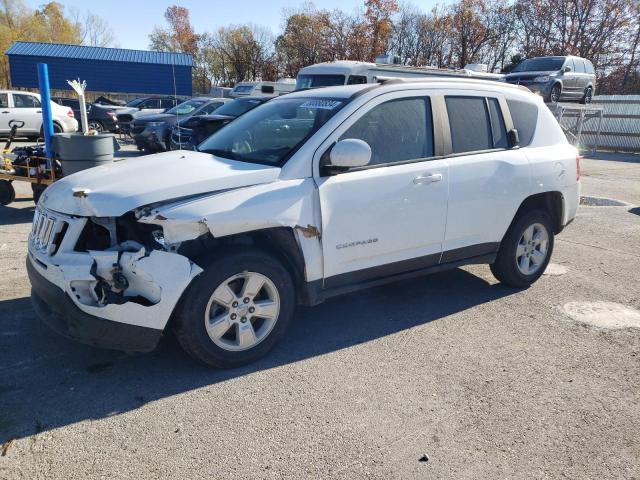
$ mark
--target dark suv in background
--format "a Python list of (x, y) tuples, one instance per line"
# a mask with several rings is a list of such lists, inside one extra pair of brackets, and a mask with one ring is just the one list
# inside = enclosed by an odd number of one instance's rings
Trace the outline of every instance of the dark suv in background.
[(596, 82), (594, 67), (590, 61), (579, 57), (571, 56), (552, 56), (550, 57), (538, 57), (525, 60), (516, 66), (512, 72), (505, 77), (505, 81), (512, 84), (524, 85), (534, 92), (543, 96), (546, 102), (553, 103), (563, 100), (581, 101), (579, 103), (590, 103), (595, 92)]

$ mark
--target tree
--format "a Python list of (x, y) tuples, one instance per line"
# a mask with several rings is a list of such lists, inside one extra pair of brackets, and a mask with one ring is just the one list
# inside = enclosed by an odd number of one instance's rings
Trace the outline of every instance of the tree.
[(190, 22), (189, 11), (187, 8), (174, 5), (167, 8), (164, 15), (165, 19), (168, 24), (168, 28), (155, 27), (149, 37), (150, 41), (150, 48), (154, 50), (195, 54), (198, 46), (198, 36), (195, 32)]
[[(15, 41), (29, 41), (74, 44), (81, 44), (81, 26), (71, 18), (66, 15), (64, 8), (60, 3), (52, 2), (43, 5), (35, 10), (28, 9), (21, 0), (0, 0), (0, 51), (5, 52)], [(10, 87), (10, 79), (7, 56), (3, 55), (0, 61), (0, 87), (5, 88)]]
[(393, 24), (392, 17), (398, 10), (398, 4), (396, 0), (365, 0), (365, 17), (368, 29), (369, 45), (370, 50), (369, 59), (374, 60), (376, 56), (387, 53), (387, 49), (392, 33)]

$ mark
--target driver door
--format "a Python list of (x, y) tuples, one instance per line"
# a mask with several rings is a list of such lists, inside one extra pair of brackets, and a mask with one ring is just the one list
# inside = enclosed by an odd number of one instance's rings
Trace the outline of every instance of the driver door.
[(0, 93), (0, 132), (6, 133), (10, 130), (9, 123), (10, 118), (9, 103), (9, 97), (8, 93)]
[[(322, 223), (322, 244), (324, 259), (324, 287), (328, 288), (372, 280), (438, 264), (441, 256), (447, 210), (448, 180), (448, 166), (446, 160), (435, 157), (433, 126), (430, 97), (413, 90), (407, 97), (408, 92), (396, 92), (376, 98), (356, 112), (323, 143), (316, 155), (322, 155), (317, 181), (320, 199)], [(328, 151), (335, 141), (354, 137), (367, 142), (373, 151), (370, 165), (338, 173), (331, 173), (321, 165), (327, 162)]]

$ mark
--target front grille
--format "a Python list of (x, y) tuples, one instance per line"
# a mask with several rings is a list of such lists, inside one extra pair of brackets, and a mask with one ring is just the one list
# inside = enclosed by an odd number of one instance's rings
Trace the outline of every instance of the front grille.
[(125, 122), (129, 122), (133, 121), (133, 116), (130, 114), (118, 114), (117, 116), (118, 122), (124, 123)]
[(29, 242), (37, 250), (43, 251), (48, 255), (52, 255), (57, 249), (66, 231), (67, 223), (63, 220), (42, 209), (37, 208), (34, 214), (34, 218), (31, 232), (29, 236)]

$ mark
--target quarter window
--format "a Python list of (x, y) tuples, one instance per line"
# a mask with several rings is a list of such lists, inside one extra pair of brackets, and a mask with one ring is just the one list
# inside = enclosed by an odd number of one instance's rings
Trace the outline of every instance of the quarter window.
[(359, 119), (341, 136), (340, 140), (353, 138), (363, 140), (371, 147), (372, 153), (370, 165), (387, 164), (419, 159), (434, 156), (431, 107), (429, 98), (414, 98), (388, 101), (373, 108)]
[(8, 94), (4, 93), (0, 93), (0, 108), (8, 108)]
[(574, 61), (575, 69), (576, 73), (585, 73), (585, 68), (584, 61), (581, 59), (577, 59), (577, 57)]
[(536, 105), (527, 102), (516, 100), (507, 100), (507, 103), (512, 120), (515, 128), (518, 132), (521, 147), (525, 147), (531, 143), (536, 128), (538, 111)]
[(446, 97), (445, 99), (449, 120), (452, 144), (452, 153), (455, 154), (493, 149), (492, 142), (491, 125), (485, 97)]

